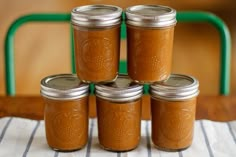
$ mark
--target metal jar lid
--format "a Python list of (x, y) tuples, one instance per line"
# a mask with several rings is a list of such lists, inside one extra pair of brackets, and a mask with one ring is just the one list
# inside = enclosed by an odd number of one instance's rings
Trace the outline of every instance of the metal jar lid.
[(198, 80), (193, 77), (185, 75), (177, 74), (172, 74), (166, 81), (155, 83), (151, 85), (150, 92), (152, 97), (157, 98), (173, 101), (177, 100), (182, 100), (189, 99), (195, 97), (199, 94), (199, 89), (198, 91), (199, 84)]
[(41, 80), (41, 91), (40, 91), (42, 96), (50, 99), (63, 100), (69, 100), (81, 98), (88, 95), (89, 85), (81, 82), (77, 77), (76, 75), (72, 74), (60, 74), (56, 75), (53, 75), (46, 77), (45, 78)]
[(120, 7), (109, 5), (85, 5), (87, 6), (82, 6), (74, 8), (71, 13), (71, 20), (72, 24), (80, 26), (89, 27), (98, 27), (111, 26), (116, 25), (121, 23), (121, 18), (122, 10)]
[(132, 6), (126, 9), (126, 23), (131, 25), (143, 27), (166, 27), (171, 26), (176, 24), (176, 10), (166, 6), (156, 5), (135, 5), (137, 6)]
[(99, 84), (95, 85), (95, 90), (96, 96), (101, 98), (104, 99), (116, 102), (123, 102), (135, 100), (141, 97), (143, 92), (143, 86), (136, 83), (131, 80), (128, 76), (129, 75), (119, 75), (115, 82), (103, 84)]

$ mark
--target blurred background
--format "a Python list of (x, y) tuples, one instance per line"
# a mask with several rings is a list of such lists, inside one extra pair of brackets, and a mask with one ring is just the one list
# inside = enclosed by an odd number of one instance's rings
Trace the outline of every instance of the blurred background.
[[(70, 60), (70, 27), (69, 23), (30, 23), (23, 26), (17, 31), (15, 39), (15, 55), (16, 77), (16, 91), (17, 95), (39, 95), (40, 84), (40, 80), (44, 77), (48, 75), (60, 73), (71, 73)], [(229, 28), (231, 34), (232, 44), (231, 69), (231, 94), (236, 94), (236, 61), (236, 44), (234, 44), (236, 39), (236, 1), (232, 0), (197, 1), (189, 0), (191, 1), (157, 0), (138, 0), (134, 1), (122, 0), (72, 0), (68, 1), (64, 0), (43, 0), (39, 1), (33, 0), (0, 0), (0, 83), (0, 95), (5, 95), (4, 56), (4, 42), (7, 31), (12, 22), (21, 16), (34, 13), (70, 13), (73, 7), (89, 4), (113, 4), (125, 8), (132, 5), (143, 4), (153, 4), (166, 5), (176, 9), (178, 11), (196, 10), (212, 12), (224, 20)], [(177, 23), (175, 31), (173, 59), (173, 73), (180, 73), (192, 75), (199, 79), (200, 83), (201, 95), (217, 95), (219, 90), (219, 62), (220, 56), (219, 35), (217, 31), (212, 25), (205, 23)], [(126, 59), (126, 41), (122, 39), (121, 46), (121, 58)]]

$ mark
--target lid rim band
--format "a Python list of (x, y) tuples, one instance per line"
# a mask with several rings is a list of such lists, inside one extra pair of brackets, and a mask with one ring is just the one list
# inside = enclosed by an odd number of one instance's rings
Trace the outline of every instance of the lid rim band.
[(58, 100), (74, 100), (83, 98), (89, 95), (89, 93), (84, 93), (84, 94), (72, 97), (56, 97), (48, 95), (41, 93), (42, 96), (49, 99)]
[(136, 100), (142, 97), (142, 94), (143, 93), (139, 94), (129, 97), (124, 97), (120, 98), (122, 97), (116, 98), (106, 97), (99, 95), (95, 95), (98, 97), (102, 99), (114, 102), (127, 102)]
[(194, 98), (198, 96), (200, 92), (199, 89), (198, 91), (194, 93), (191, 95), (181, 97), (175, 98), (177, 97), (167, 97), (163, 96), (151, 95), (152, 98), (156, 99), (160, 99), (170, 101), (182, 101)]

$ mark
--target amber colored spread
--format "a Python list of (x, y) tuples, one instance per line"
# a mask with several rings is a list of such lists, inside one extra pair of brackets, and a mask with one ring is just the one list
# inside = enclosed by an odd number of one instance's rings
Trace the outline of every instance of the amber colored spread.
[(153, 98), (151, 98), (151, 102), (152, 124), (152, 140), (155, 145), (159, 148), (167, 150), (178, 150), (186, 148), (190, 146), (192, 142), (193, 136), (194, 124), (195, 118), (196, 98), (194, 98), (184, 101), (172, 101), (160, 100)]
[(107, 150), (116, 151), (127, 151), (136, 148), (139, 143), (140, 137), (141, 114), (141, 99), (136, 100), (131, 102), (119, 103), (110, 102), (110, 101), (102, 99), (97, 97), (97, 102), (98, 134), (99, 142), (102, 147)]
[(128, 70), (128, 74), (131, 78), (137, 82), (144, 83), (150, 83), (167, 79), (171, 73), (172, 59), (172, 52), (174, 32), (174, 26), (170, 27), (157, 29), (158, 28), (146, 28), (138, 27), (127, 25), (127, 56)]
[(105, 29), (88, 29), (74, 26), (75, 53), (76, 57), (76, 68), (77, 74), (80, 80), (84, 82), (107, 82), (111, 81), (115, 79), (118, 73), (119, 65), (120, 43), (120, 26), (117, 26)]
[(45, 120), (46, 136), (48, 144), (50, 147), (56, 150), (65, 151), (69, 151), (76, 150), (81, 148), (87, 143), (88, 133), (88, 109), (87, 102), (88, 97), (87, 96), (80, 99), (72, 100), (55, 100), (44, 98), (46, 103), (45, 108)]

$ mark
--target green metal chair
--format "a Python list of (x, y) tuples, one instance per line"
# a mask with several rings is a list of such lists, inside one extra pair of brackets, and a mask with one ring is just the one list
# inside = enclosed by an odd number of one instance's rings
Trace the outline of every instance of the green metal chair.
[[(220, 86), (219, 93), (222, 95), (228, 95), (230, 87), (230, 68), (231, 46), (231, 40), (229, 31), (225, 23), (218, 17), (211, 13), (205, 12), (190, 11), (186, 12), (177, 12), (177, 22), (206, 22), (211, 24), (218, 30), (220, 37), (221, 55), (220, 66), (221, 64), (220, 75)], [(15, 89), (15, 75), (14, 52), (14, 36), (18, 28), (24, 24), (30, 22), (70, 22), (70, 14), (32, 14), (21, 17), (12, 23), (8, 30), (5, 41), (5, 69), (6, 91), (6, 95), (14, 96), (16, 92)], [(73, 34), (71, 32), (71, 68), (73, 73), (75, 73), (74, 46), (73, 38)], [(120, 61), (120, 67), (119, 72), (123, 73), (127, 73), (127, 65), (125, 61)], [(121, 38), (126, 38), (126, 27), (124, 21), (123, 22), (121, 28)], [(144, 93), (148, 93), (148, 85), (144, 85)], [(95, 88), (91, 84), (91, 93), (93, 93)], [(124, 19), (124, 15), (123, 18)]]

